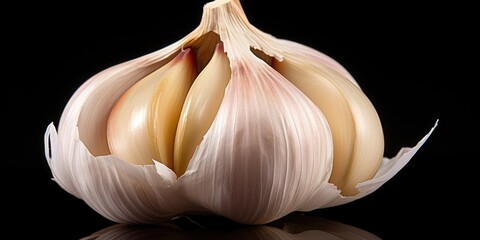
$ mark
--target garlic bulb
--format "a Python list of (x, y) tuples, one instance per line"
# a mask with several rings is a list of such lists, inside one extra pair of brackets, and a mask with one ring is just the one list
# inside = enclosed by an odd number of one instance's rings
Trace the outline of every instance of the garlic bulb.
[(300, 44), (275, 38), (257, 29), (248, 22), (238, 0), (217, 0), (205, 5), (203, 17), (199, 27), (182, 39), (158, 51), (107, 69), (94, 76), (78, 89), (67, 105), (60, 121), (58, 134), (51, 123), (45, 135), (46, 156), (56, 182), (68, 192), (84, 200), (88, 205), (107, 218), (117, 222), (136, 223), (153, 223), (184, 213), (205, 212), (222, 215), (239, 222), (254, 224), (267, 223), (294, 211), (305, 211), (347, 203), (371, 193), (396, 174), (410, 159), (426, 140), (434, 128), (414, 148), (405, 148), (393, 159), (383, 158), (383, 131), (375, 109), (353, 78), (342, 66), (324, 54)]

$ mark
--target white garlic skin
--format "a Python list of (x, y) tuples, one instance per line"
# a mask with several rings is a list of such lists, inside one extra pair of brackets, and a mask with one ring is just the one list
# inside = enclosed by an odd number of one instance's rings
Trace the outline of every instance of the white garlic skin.
[[(375, 111), (354, 80), (343, 67), (327, 56), (300, 44), (277, 39), (249, 25), (238, 1), (224, 0), (205, 4), (201, 25), (189, 35), (164, 49), (107, 69), (94, 76), (78, 89), (67, 105), (60, 121), (58, 135), (52, 124), (47, 130), (45, 138), (47, 159), (56, 182), (67, 191), (80, 198), (105, 217), (116, 222), (137, 223), (153, 223), (187, 212), (212, 212), (242, 223), (259, 224), (270, 222), (294, 211), (305, 211), (347, 203), (371, 193), (396, 174), (410, 159), (431, 133), (431, 131), (413, 148), (404, 149), (393, 159), (382, 158), (383, 148), (383, 134)], [(177, 177), (172, 168), (153, 159), (154, 165), (141, 165), (146, 162), (131, 163), (112, 154), (107, 136), (108, 123), (115, 105), (129, 89), (148, 75), (166, 65), (182, 51), (189, 47), (195, 50), (200, 71), (206, 66), (218, 42), (222, 42), (230, 65), (231, 75), (218, 111), (200, 144), (196, 147), (185, 173)], [(310, 88), (317, 83), (308, 84), (292, 78), (299, 76), (325, 80), (322, 84), (334, 90), (331, 99), (342, 99), (345, 109), (338, 113), (332, 105), (323, 103)], [(340, 170), (335, 170), (335, 149), (341, 149), (347, 145), (346, 156), (354, 156), (371, 162), (363, 165), (361, 161), (339, 162)], [(345, 123), (328, 121), (329, 116), (342, 115)], [(338, 131), (350, 123), (354, 124), (354, 133)], [(313, 71), (301, 72), (296, 65), (301, 64)], [(368, 134), (375, 135), (373, 142), (357, 141), (363, 139), (371, 139)], [(344, 194), (333, 184), (338, 181)], [(253, 54), (251, 47), (262, 54)], [(347, 143), (338, 146), (338, 139)], [(375, 126), (366, 129), (357, 126)]]

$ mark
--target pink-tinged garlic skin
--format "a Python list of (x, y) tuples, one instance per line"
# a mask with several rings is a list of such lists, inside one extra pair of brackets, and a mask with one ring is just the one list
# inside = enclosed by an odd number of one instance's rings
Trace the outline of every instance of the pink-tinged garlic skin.
[[(224, 99), (215, 120), (195, 153), (185, 174), (179, 179), (181, 189), (190, 199), (194, 199), (204, 207), (240, 222), (249, 223), (262, 223), (271, 221), (296, 210), (319, 189), (327, 183), (332, 166), (332, 153), (333, 147), (330, 130), (322, 113), (297, 89), (287, 80), (262, 61), (252, 55), (251, 59), (246, 61), (253, 61), (253, 65), (245, 65), (243, 61), (235, 61), (232, 65), (232, 78), (226, 90)], [(315, 138), (318, 142), (311, 141)]]
[[(184, 213), (207, 212), (221, 215), (242, 223), (261, 224), (275, 220), (293, 211), (305, 211), (344, 204), (363, 197), (376, 190), (404, 167), (430, 135), (435, 127), (413, 148), (404, 148), (392, 159), (383, 158), (383, 134), (375, 110), (350, 74), (339, 64), (327, 56), (300, 44), (274, 38), (249, 24), (238, 0), (218, 0), (205, 5), (201, 25), (184, 38), (161, 50), (102, 71), (90, 79), (75, 92), (63, 112), (57, 132), (52, 123), (44, 136), (46, 156), (55, 181), (68, 192), (83, 200), (96, 211), (112, 221), (126, 223), (155, 223)], [(172, 167), (153, 156), (151, 165), (138, 165), (116, 156), (109, 146), (108, 128), (112, 110), (126, 92), (150, 74), (168, 64), (185, 49), (191, 48), (196, 52), (198, 71), (206, 67), (218, 43), (221, 43), (230, 65), (230, 76), (216, 114), (206, 132), (184, 170), (173, 172)], [(288, 79), (289, 65), (282, 69), (288, 62), (307, 61), (328, 73), (325, 77), (334, 76), (342, 81), (332, 85), (337, 93), (349, 93), (338, 97), (346, 102), (345, 107), (350, 107), (350, 120), (336, 128), (327, 120), (339, 112), (323, 110), (319, 101), (313, 99), (314, 93), (303, 92), (301, 80)], [(369, 130), (358, 127), (373, 124), (374, 147), (380, 148), (370, 155), (363, 147), (365, 142), (353, 142), (346, 152), (355, 157), (355, 151), (362, 151), (361, 156), (372, 156), (344, 165), (343, 176), (360, 176), (348, 182), (347, 187), (335, 185), (335, 150), (335, 142), (350, 137), (337, 138), (338, 130), (352, 122), (356, 128), (355, 141)], [(363, 167), (368, 165), (368, 173), (363, 175)], [(213, 106), (217, 101), (202, 100)], [(367, 116), (362, 117), (361, 109), (366, 109)], [(250, 49), (256, 49), (257, 55)]]

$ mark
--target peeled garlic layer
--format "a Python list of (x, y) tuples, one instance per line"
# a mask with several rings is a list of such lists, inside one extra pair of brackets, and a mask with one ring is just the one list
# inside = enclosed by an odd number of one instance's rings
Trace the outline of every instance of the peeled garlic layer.
[(392, 159), (383, 158), (384, 141), (382, 127), (375, 109), (353, 78), (341, 65), (322, 53), (297, 43), (276, 38), (257, 29), (249, 23), (238, 0), (217, 0), (205, 5), (202, 21), (198, 27), (187, 36), (169, 46), (148, 55), (114, 66), (95, 75), (77, 90), (68, 103), (61, 118), (58, 133), (52, 123), (47, 129), (45, 140), (46, 156), (55, 181), (68, 192), (82, 199), (95, 210), (112, 221), (127, 223), (153, 223), (185, 213), (208, 212), (221, 215), (242, 223), (259, 224), (270, 222), (295, 211), (305, 211), (347, 203), (365, 196), (374, 191), (391, 178), (409, 161), (430, 135), (434, 128), (413, 148), (404, 148)]

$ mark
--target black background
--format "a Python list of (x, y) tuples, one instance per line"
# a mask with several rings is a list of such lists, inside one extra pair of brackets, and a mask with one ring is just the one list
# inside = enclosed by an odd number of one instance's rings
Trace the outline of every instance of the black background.
[[(251, 24), (279, 38), (289, 39), (315, 48), (334, 58), (348, 69), (374, 104), (382, 121), (386, 143), (385, 156), (392, 157), (402, 146), (414, 146), (439, 119), (439, 127), (406, 167), (390, 181), (370, 196), (347, 205), (315, 211), (311, 214), (361, 228), (385, 239), (394, 239), (471, 233), (472, 225), (463, 216), (473, 215), (475, 210), (473, 196), (478, 175), (474, 173), (477, 160), (479, 107), (473, 103), (477, 96), (473, 84), (478, 81), (478, 75), (471, 74), (478, 66), (477, 52), (473, 47), (473, 17), (466, 6), (408, 4), (404, 2), (390, 5), (352, 5), (348, 3), (312, 3), (300, 0), (288, 2), (243, 0), (242, 4)], [(65, 239), (78, 239), (113, 224), (93, 211), (82, 201), (66, 193), (53, 181), (43, 153), (43, 135), (46, 127), (52, 121), (57, 125), (64, 107), (70, 97), (83, 82), (96, 73), (108, 67), (162, 48), (186, 35), (198, 25), (205, 1), (179, 1), (166, 4), (158, 3), (151, 5), (134, 2), (103, 7), (91, 4), (11, 6), (12, 17), (2, 16), (3, 61), (2, 100), (3, 145), (2, 186), (3, 219), (7, 222), (6, 231), (23, 237), (30, 236)]]

